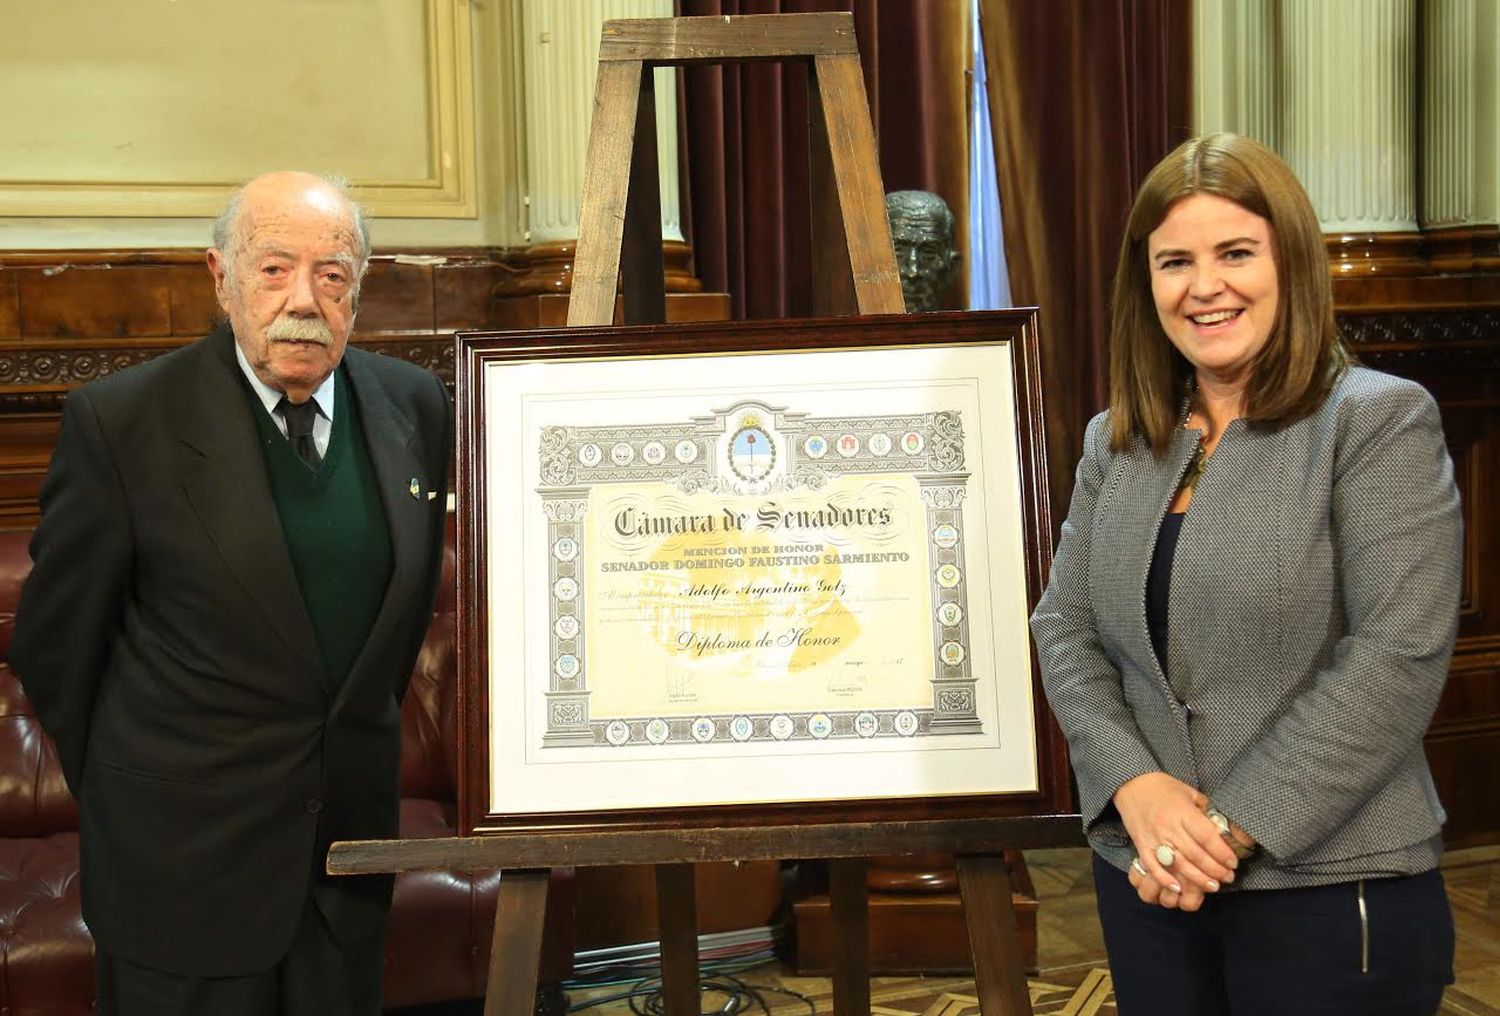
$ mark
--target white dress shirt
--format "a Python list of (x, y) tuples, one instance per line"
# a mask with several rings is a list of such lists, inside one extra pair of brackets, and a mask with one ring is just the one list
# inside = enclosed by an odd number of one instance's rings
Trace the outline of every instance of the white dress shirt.
[[(314, 421), (313, 436), (319, 455), (326, 457), (331, 435), (332, 418), (335, 406), (335, 375), (331, 372), (327, 379), (311, 395), (320, 410)], [(275, 409), (285, 393), (277, 390), (264, 383), (254, 372), (236, 340), (235, 353), (240, 368), (283, 436), (287, 436), (287, 422)]]

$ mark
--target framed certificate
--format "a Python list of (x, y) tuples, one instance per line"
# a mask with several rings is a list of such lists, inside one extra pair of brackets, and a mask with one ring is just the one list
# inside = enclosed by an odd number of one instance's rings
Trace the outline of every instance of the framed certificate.
[(1043, 705), (1026, 621), (1044, 583), (1051, 541), (1033, 311), (547, 330), (460, 336), (457, 362), (459, 459), (461, 832), (521, 827), (770, 824), (819, 820), (1054, 813), (1069, 810), (1062, 742)]

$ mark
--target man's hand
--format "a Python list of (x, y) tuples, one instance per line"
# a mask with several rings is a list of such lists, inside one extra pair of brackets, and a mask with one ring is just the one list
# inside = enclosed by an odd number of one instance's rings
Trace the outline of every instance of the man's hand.
[[(1141, 870), (1132, 869), (1129, 878), (1143, 902), (1195, 912), (1202, 904), (1205, 893), (1217, 892), (1221, 884), (1233, 881), (1237, 858), (1204, 812), (1209, 800), (1200, 792), (1166, 773), (1147, 773), (1126, 782), (1116, 791), (1113, 800), (1137, 852)], [(1163, 864), (1156, 850), (1164, 844), (1170, 847), (1171, 864)]]

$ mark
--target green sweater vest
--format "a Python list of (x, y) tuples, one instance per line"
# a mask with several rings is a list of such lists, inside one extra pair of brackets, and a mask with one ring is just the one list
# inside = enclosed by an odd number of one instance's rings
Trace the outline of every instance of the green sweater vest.
[(364, 645), (385, 598), (393, 563), (389, 530), (352, 395), (342, 368), (336, 370), (335, 412), (328, 449), (320, 468), (315, 473), (295, 452), (257, 396), (249, 391), (274, 500), (291, 561), (317, 638), (331, 690), (340, 688)]

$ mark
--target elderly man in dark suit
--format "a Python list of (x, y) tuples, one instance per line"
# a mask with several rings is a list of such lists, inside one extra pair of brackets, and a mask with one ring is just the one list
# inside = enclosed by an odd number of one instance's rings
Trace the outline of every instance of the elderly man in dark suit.
[(321, 871), (330, 841), (396, 835), (401, 696), (432, 611), (443, 535), (450, 427), (446, 394), (437, 377), (406, 363), (347, 348), (370, 246), (360, 213), (338, 185), (306, 173), (274, 173), (254, 179), (232, 198), (206, 257), (228, 324), (200, 342), (78, 389), (67, 399), (14, 631), (10, 658), (52, 739), (80, 808), (83, 910), (98, 947), (98, 1012), (130, 1016), (376, 1013), (389, 878), (328, 879)]

